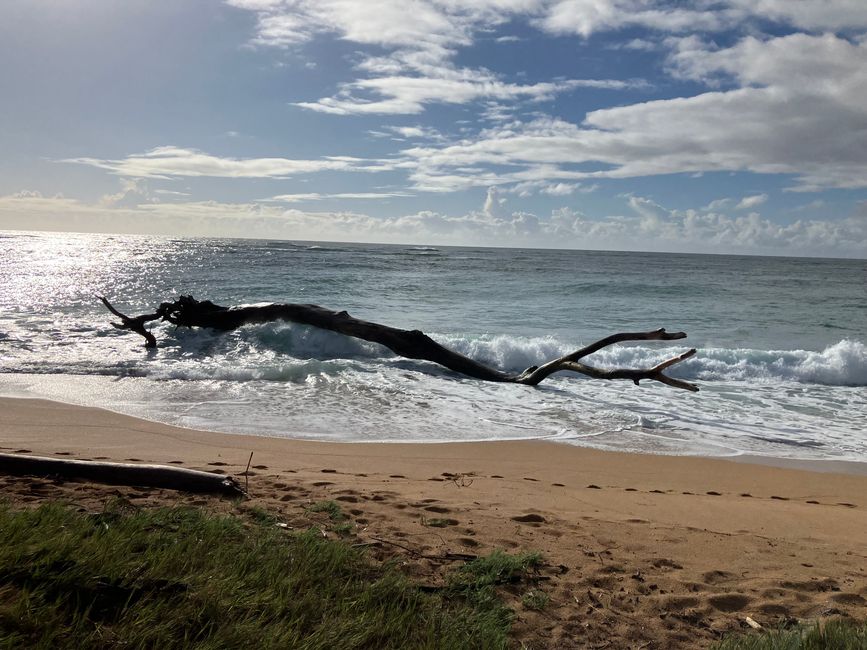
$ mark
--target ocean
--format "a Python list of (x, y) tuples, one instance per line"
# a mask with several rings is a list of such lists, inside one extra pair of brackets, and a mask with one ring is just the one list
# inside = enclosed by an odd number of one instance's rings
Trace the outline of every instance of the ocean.
[[(867, 460), (867, 260), (416, 246), (54, 233), (0, 232), (0, 395), (47, 398), (93, 406), (181, 426), (220, 431), (318, 440), (417, 442), (544, 439), (605, 449), (706, 456), (760, 455), (778, 458)], [(265, 302), (314, 303), (391, 326), (422, 330), (444, 345), (497, 367), (520, 372), (615, 332), (665, 329), (688, 332), (687, 340), (610, 346), (584, 361), (601, 366), (648, 366), (695, 346), (696, 356), (672, 368), (669, 374), (700, 384), (700, 393), (681, 391), (653, 382), (599, 381), (568, 373), (553, 376), (537, 387), (486, 383), (461, 377), (430, 363), (399, 358), (382, 347), (321, 330), (285, 323), (247, 326), (227, 334), (154, 323), (159, 349), (146, 351), (141, 336), (115, 330), (95, 294), (103, 294), (129, 316), (149, 312), (160, 303), (186, 293), (227, 306)]]

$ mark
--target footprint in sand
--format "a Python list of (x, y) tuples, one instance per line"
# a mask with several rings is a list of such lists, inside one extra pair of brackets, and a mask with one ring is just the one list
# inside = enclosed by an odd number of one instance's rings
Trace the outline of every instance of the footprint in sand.
[(683, 566), (672, 560), (665, 558), (660, 558), (652, 561), (651, 565), (656, 568), (677, 569), (682, 569)]
[(524, 477), (523, 480), (535, 482), (538, 482), (538, 479), (533, 478), (529, 477)]
[(561, 483), (553, 483), (550, 485), (557, 487), (565, 487), (565, 485)]
[(19, 449), (14, 452), (15, 453), (21, 453), (25, 454), (28, 453), (32, 453), (31, 450), (27, 449)]
[(786, 501), (790, 500), (786, 497), (785, 497), (773, 495), (770, 497), (772, 500), (776, 500)]
[[(227, 466), (228, 464), (224, 462), (216, 461), (217, 462), (211, 462), (207, 464), (210, 466)], [(133, 460), (131, 459), (126, 459), (129, 460)]]
[(841, 604), (853, 606), (862, 606), (867, 605), (867, 600), (858, 594), (852, 593), (838, 593), (832, 595), (829, 599)]
[(698, 598), (690, 596), (668, 596), (662, 600), (662, 608), (671, 611), (680, 611), (697, 607), (701, 603)]
[(323, 469), (322, 468), (321, 473), (337, 473), (337, 470), (333, 469)]
[(443, 482), (446, 480), (440, 477), (432, 477), (426, 480), (430, 481)]
[(168, 462), (170, 463), (168, 464), (182, 465), (183, 463), (183, 461), (179, 460), (173, 460)]
[(589, 489), (603, 489), (599, 486), (594, 484), (591, 484), (586, 486)]
[(70, 456), (71, 454), (71, 452), (54, 452), (55, 455), (62, 456)]
[(721, 493), (720, 493), (716, 491), (708, 491), (707, 490), (706, 495), (715, 496), (721, 496)]
[(361, 500), (357, 497), (352, 495), (343, 495), (335, 497), (338, 502), (339, 501), (351, 503), (357, 503)]
[(529, 513), (524, 515), (516, 516), (511, 517), (511, 520), (522, 523), (546, 523), (547, 520), (542, 516), (538, 514), (534, 513)]
[(406, 476), (398, 474), (392, 474), (394, 475), (389, 475), (389, 478), (402, 479), (406, 479)]
[(424, 508), (427, 511), (442, 514), (451, 512), (451, 509), (446, 507), (438, 506), (431, 505)]
[(729, 593), (712, 596), (708, 598), (708, 602), (713, 608), (723, 612), (735, 612), (744, 609), (752, 600), (750, 597), (743, 594), (733, 593)]
[(264, 470), (268, 469), (268, 466), (264, 465), (257, 465), (252, 467), (255, 469), (262, 470)]
[(832, 591), (839, 592), (840, 588), (837, 581), (830, 578), (820, 580), (802, 581), (784, 581), (778, 584), (783, 588), (806, 592), (823, 592)]
[(326, 481), (317, 481), (312, 484), (313, 486), (318, 487), (322, 487), (330, 485), (334, 485), (334, 483)]
[(128, 461), (133, 462), (142, 462), (142, 459), (136, 458), (127, 458), (124, 460)]
[(425, 525), (429, 527), (442, 528), (459, 525), (460, 522), (457, 520), (449, 518), (434, 518), (426, 521)]
[(458, 543), (464, 546), (471, 547), (477, 547), (480, 545), (479, 542), (471, 538), (465, 537), (463, 538), (458, 538)]
[(625, 488), (625, 491), (630, 492), (636, 492), (639, 491), (635, 488)]
[(491, 478), (498, 479), (503, 479), (504, 477), (500, 475), (491, 475), (490, 479)]
[(730, 581), (736, 577), (735, 574), (721, 570), (715, 570), (704, 573), (702, 577), (703, 582), (707, 584), (712, 585)]

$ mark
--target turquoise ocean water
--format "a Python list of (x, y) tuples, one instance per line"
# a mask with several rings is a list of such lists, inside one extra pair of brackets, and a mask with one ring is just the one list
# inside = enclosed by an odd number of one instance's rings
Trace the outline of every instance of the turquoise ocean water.
[[(8, 232), (0, 233), (0, 394), (39, 396), (92, 405), (182, 426), (274, 436), (353, 441), (423, 441), (543, 438), (608, 449), (715, 456), (747, 454), (810, 459), (867, 460), (867, 261), (636, 253), (435, 247)], [(113, 330), (96, 294), (106, 294), (120, 310), (136, 315), (182, 293), (228, 305), (263, 302), (310, 302), (397, 327), (422, 329), (443, 344), (499, 367), (520, 371), (614, 332), (662, 328), (689, 333), (682, 345), (651, 343), (611, 347), (586, 360), (602, 366), (644, 366), (694, 346), (699, 353), (671, 373), (701, 384), (701, 393), (693, 394), (650, 383), (640, 386), (561, 375), (535, 388), (484, 383), (459, 377), (432, 364), (398, 358), (382, 347), (287, 323), (251, 326), (226, 334), (154, 325), (160, 348), (147, 353), (139, 336)]]

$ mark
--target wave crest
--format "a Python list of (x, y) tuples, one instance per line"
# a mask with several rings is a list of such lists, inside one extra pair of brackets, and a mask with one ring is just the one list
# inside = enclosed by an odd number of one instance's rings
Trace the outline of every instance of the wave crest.
[[(839, 386), (867, 386), (867, 346), (859, 341), (844, 339), (820, 351), (796, 350), (765, 350), (709, 347), (699, 349), (699, 354), (669, 370), (673, 376), (685, 379), (712, 381), (780, 381)], [(325, 360), (346, 359), (370, 363), (395, 358), (394, 354), (382, 346), (316, 328), (287, 324), (273, 324), (242, 328), (222, 344), (217, 337), (197, 341), (187, 340), (181, 346), (202, 353), (223, 354), (243, 365), (259, 362), (281, 366), (286, 356), (301, 360)], [(517, 372), (569, 353), (581, 346), (566, 343), (554, 337), (517, 337), (505, 335), (474, 337), (433, 334), (434, 339), (457, 352), (506, 371)], [(683, 351), (683, 346), (615, 345), (588, 356), (586, 362), (603, 367), (649, 367)]]

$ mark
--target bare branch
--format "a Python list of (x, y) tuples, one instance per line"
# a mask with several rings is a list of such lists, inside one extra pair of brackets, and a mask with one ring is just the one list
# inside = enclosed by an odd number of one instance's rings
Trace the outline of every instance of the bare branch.
[(145, 348), (154, 348), (158, 345), (153, 334), (144, 328), (145, 323), (160, 318), (162, 314), (158, 313), (141, 315), (136, 317), (129, 317), (118, 311), (104, 296), (97, 296), (108, 310), (113, 314), (121, 319), (123, 323), (110, 323), (117, 329), (127, 329), (136, 332), (146, 339)]
[(662, 370), (695, 354), (695, 349), (664, 362), (650, 369), (601, 369), (579, 363), (578, 360), (613, 344), (626, 341), (649, 340), (677, 340), (685, 338), (686, 334), (682, 332), (668, 333), (663, 328), (649, 332), (623, 333), (611, 335), (576, 351), (540, 366), (529, 368), (516, 379), (517, 383), (536, 385), (553, 373), (565, 370), (576, 372), (598, 379), (630, 379), (637, 385), (640, 379), (653, 379), (674, 387), (697, 392), (698, 386), (670, 378), (663, 374)]
[(538, 367), (534, 366), (517, 375), (496, 369), (444, 347), (419, 330), (404, 330), (354, 318), (345, 311), (338, 312), (312, 304), (276, 304), (230, 308), (217, 305), (209, 301), (199, 301), (190, 296), (180, 296), (176, 301), (161, 303), (156, 312), (131, 318), (116, 310), (106, 298), (99, 297), (107, 309), (122, 320), (122, 324), (112, 324), (120, 329), (131, 329), (147, 339), (146, 347), (156, 347), (156, 339), (144, 327), (144, 323), (161, 318), (178, 326), (204, 327), (225, 331), (233, 330), (244, 325), (282, 320), (318, 327), (385, 346), (396, 354), (408, 358), (430, 361), (460, 374), (484, 381), (536, 385), (555, 372), (572, 371), (597, 379), (630, 379), (637, 385), (642, 378), (659, 381), (673, 387), (696, 392), (699, 388), (693, 384), (668, 377), (663, 370), (695, 354), (695, 349), (648, 369), (602, 369), (583, 364), (579, 360), (607, 346), (626, 341), (657, 340), (669, 341), (683, 339), (687, 335), (682, 332), (669, 333), (662, 329), (645, 332), (622, 333), (611, 335), (576, 351)]

